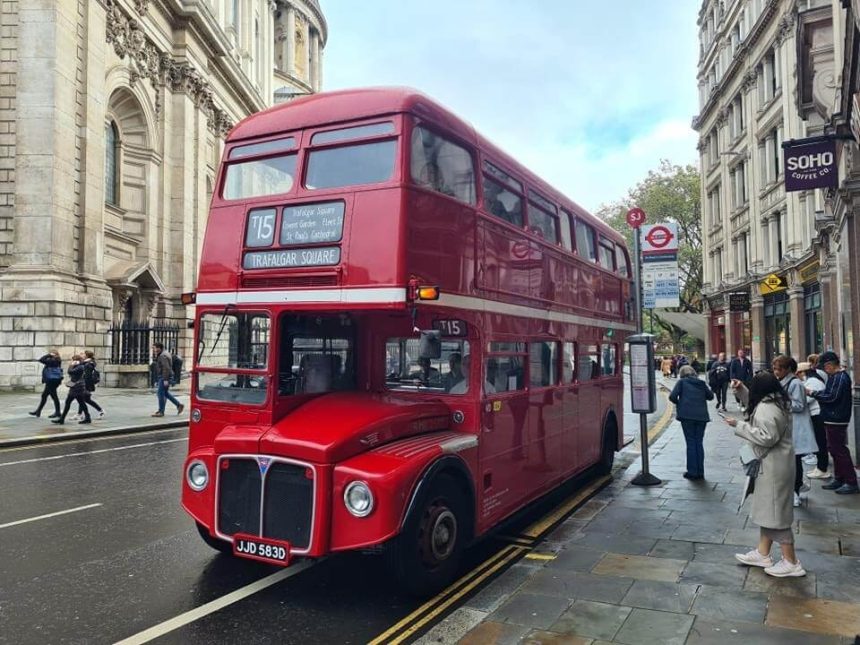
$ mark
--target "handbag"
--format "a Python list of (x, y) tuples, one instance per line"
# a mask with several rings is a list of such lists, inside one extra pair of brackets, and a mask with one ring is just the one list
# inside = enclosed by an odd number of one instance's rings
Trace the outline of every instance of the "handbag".
[(755, 478), (759, 473), (761, 465), (761, 459), (757, 457), (751, 444), (745, 442), (741, 447), (739, 453), (740, 460), (744, 469), (745, 473), (748, 477)]

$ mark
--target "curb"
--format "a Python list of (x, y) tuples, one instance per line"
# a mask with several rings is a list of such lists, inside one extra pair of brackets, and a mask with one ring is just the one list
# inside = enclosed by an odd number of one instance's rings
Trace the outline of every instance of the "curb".
[(189, 425), (189, 420), (182, 420), (146, 425), (126, 426), (110, 428), (79, 431), (64, 434), (38, 435), (0, 440), (0, 449), (13, 447), (38, 445), (56, 443), (81, 439), (159, 430), (173, 429)]

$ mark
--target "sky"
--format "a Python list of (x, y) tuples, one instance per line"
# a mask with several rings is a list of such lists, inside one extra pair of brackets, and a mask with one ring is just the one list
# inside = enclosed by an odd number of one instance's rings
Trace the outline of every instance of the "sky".
[(323, 90), (391, 85), (412, 86), (441, 102), (514, 157), (580, 205), (594, 211), (603, 203), (619, 200), (664, 158), (678, 164), (697, 163), (696, 134), (689, 125), (698, 110), (696, 77), (698, 0), (405, 0), (319, 0), (329, 27), (324, 53)]

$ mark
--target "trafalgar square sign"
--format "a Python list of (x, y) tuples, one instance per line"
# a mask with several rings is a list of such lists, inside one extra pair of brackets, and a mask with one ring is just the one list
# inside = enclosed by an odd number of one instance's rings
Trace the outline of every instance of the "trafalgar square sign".
[(836, 158), (836, 143), (834, 139), (818, 137), (804, 140), (785, 141), (782, 145), (784, 152), (785, 188), (786, 192), (802, 191), (819, 188), (836, 188), (838, 184), (838, 168)]

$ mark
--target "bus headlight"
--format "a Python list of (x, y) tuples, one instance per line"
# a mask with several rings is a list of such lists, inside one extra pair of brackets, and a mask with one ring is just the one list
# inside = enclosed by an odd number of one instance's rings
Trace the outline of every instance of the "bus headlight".
[(190, 488), (195, 491), (201, 491), (208, 485), (209, 479), (208, 469), (202, 461), (193, 461), (188, 467), (186, 473), (186, 479)]
[(344, 502), (347, 509), (350, 513), (356, 517), (365, 517), (372, 512), (374, 505), (374, 500), (373, 495), (368, 485), (362, 481), (352, 481), (346, 488), (344, 492)]

